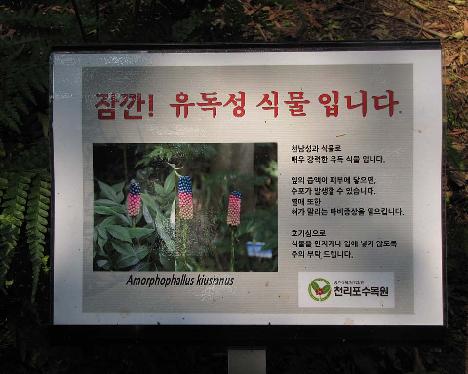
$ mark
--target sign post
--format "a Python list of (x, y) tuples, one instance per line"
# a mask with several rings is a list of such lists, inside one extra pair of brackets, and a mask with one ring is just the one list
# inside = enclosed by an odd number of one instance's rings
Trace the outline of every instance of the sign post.
[(270, 46), (183, 48), (163, 46), (148, 50), (59, 50), (52, 54), (54, 185), (54, 282), (53, 324), (57, 325), (158, 325), (223, 326), (361, 326), (444, 326), (442, 201), (441, 197), (442, 137), (441, 46), (435, 43), (322, 44), (296, 47)]

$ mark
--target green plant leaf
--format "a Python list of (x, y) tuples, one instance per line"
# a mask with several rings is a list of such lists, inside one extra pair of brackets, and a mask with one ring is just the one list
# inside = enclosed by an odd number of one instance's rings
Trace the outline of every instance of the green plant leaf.
[(111, 186), (115, 193), (118, 194), (120, 192), (122, 192), (122, 190), (125, 184), (125, 182), (122, 182), (115, 184)]
[(326, 285), (323, 287), (323, 291), (325, 295), (326, 294), (330, 291), (331, 287), (330, 285)]
[(157, 214), (161, 214), (161, 212), (159, 208), (156, 203), (155, 199), (150, 195), (146, 193), (142, 193), (141, 195), (141, 199), (144, 205), (149, 209), (153, 216)]
[(111, 243), (113, 248), (119, 253), (123, 255), (128, 255), (132, 253), (133, 251), (132, 245), (130, 243), (117, 241), (116, 240), (112, 240)]
[(101, 191), (101, 195), (105, 198), (113, 201), (117, 203), (121, 202), (118, 199), (117, 194), (112, 187), (104, 183), (105, 182), (98, 181), (98, 185), (99, 185)]
[(161, 215), (163, 214), (158, 214), (155, 218), (155, 222), (156, 228), (160, 237), (165, 243), (170, 253), (175, 253), (176, 248), (175, 246), (175, 242), (173, 238), (172, 231), (170, 224), (170, 222)]
[(164, 187), (157, 183), (155, 183), (154, 186), (154, 188), (156, 196), (165, 196), (166, 194)]
[(93, 259), (97, 255), (101, 256), (106, 257), (106, 253), (104, 252), (103, 248), (102, 248), (98, 246), (94, 252), (93, 257)]
[(130, 219), (127, 215), (118, 213), (120, 214), (116, 214), (116, 216), (123, 224), (127, 226), (131, 226), (131, 224), (132, 224)]
[(98, 214), (103, 215), (107, 215), (122, 214), (126, 212), (126, 209), (121, 205), (117, 204), (113, 206), (109, 206), (95, 205), (95, 213)]
[(320, 288), (320, 287), (318, 283), (314, 281), (310, 283), (312, 284), (311, 285), (315, 292), (316, 291)]
[(174, 199), (172, 203), (170, 217), (170, 222), (172, 230), (175, 230), (176, 224), (176, 200)]
[(103, 250), (105, 244), (107, 243), (108, 239), (106, 238), (104, 238), (100, 236), (97, 237), (97, 242), (100, 249)]
[(109, 270), (110, 268), (110, 262), (106, 259), (101, 259), (96, 261), (97, 266), (104, 269), (105, 270)]
[(128, 254), (122, 255), (119, 258), (117, 266), (120, 268), (126, 268), (132, 266), (136, 264), (145, 257), (146, 257), (149, 252), (148, 248), (144, 246), (140, 246), (135, 249), (133, 247), (131, 250)]
[(131, 238), (128, 231), (128, 228), (123, 227), (118, 225), (110, 225), (106, 227), (109, 234), (113, 237), (122, 241), (131, 243)]
[(149, 211), (148, 207), (144, 204), (142, 210), (143, 216), (147, 224), (153, 224), (154, 221)]
[(96, 228), (100, 237), (102, 237), (102, 238), (107, 240), (108, 238), (107, 232), (103, 226), (98, 225), (97, 227), (96, 225)]
[(124, 199), (124, 195), (123, 192), (118, 192), (116, 196), (117, 201), (121, 202), (121, 204)]
[[(148, 262), (141, 262), (132, 270), (137, 271), (149, 271), (153, 270), (150, 263)], [(158, 270), (157, 268), (156, 268), (154, 270), (159, 271)]]
[(161, 251), (159, 257), (161, 264), (162, 264), (164, 269), (170, 271), (170, 270), (174, 270), (174, 259), (166, 254), (165, 254), (162, 252)]
[(128, 228), (128, 232), (131, 238), (133, 238), (138, 239), (146, 236), (149, 235), (154, 232), (154, 229), (148, 228), (136, 227), (134, 228)]
[(172, 192), (174, 190), (175, 186), (175, 171), (172, 171), (167, 177), (164, 184), (164, 190), (166, 194), (168, 194)]
[(109, 225), (115, 224), (116, 222), (116, 217), (114, 216), (110, 216), (112, 217), (107, 217), (100, 222), (102, 223), (99, 223), (99, 226), (103, 227), (103, 228)]
[(112, 200), (106, 199), (99, 199), (94, 201), (95, 205), (110, 207), (119, 207), (122, 205)]
[(113, 215), (117, 213), (112, 209), (110, 207), (104, 206), (100, 206), (98, 205), (94, 207), (94, 211), (96, 214), (103, 215)]
[(143, 245), (141, 245), (135, 249), (135, 252), (137, 256), (140, 260), (144, 259), (148, 254), (149, 252), (149, 248)]

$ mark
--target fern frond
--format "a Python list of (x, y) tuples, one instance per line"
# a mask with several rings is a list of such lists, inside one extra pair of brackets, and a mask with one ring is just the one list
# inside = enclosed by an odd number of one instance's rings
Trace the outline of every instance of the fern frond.
[(3, 172), (1, 175), (0, 173), (0, 191), (2, 191), (0, 196), (3, 196), (3, 191), (7, 188), (8, 184), (8, 180), (6, 178), (6, 174), (5, 176)]
[(19, 133), (19, 127), (17, 122), (7, 115), (6, 110), (4, 110), (3, 106), (0, 106), (0, 125), (2, 125), (7, 128), (14, 131), (14, 132)]
[(49, 147), (47, 141), (42, 141), (26, 149), (21, 149), (18, 153), (17, 151), (16, 157), (12, 165), (15, 169), (12, 170), (23, 170), (35, 173), (41, 172), (45, 169), (48, 169), (49, 163)]
[(3, 174), (0, 174), (0, 204), (1, 204), (5, 191), (8, 186), (8, 181)]
[[(0, 91), (0, 130), (14, 137), (17, 133), (21, 133), (23, 128), (29, 126), (32, 112), (42, 111), (39, 107), (44, 106), (44, 98), (49, 86), (48, 56), (52, 45), (56, 45), (72, 40), (74, 35), (79, 35), (74, 14), (68, 3), (65, 1), (58, 6), (48, 7), (34, 5), (27, 9), (16, 9), (13, 5), (7, 6), (0, 6), (0, 22), (3, 34), (10, 30), (14, 32), (11, 37), (0, 38), (0, 80), (2, 89)], [(47, 135), (47, 128), (42, 131)]]
[(22, 97), (18, 96), (17, 96), (13, 98), (12, 99), (15, 109), (16, 107), (18, 111), (24, 114), (30, 113), (26, 104), (26, 103)]
[(26, 207), (26, 200), (31, 181), (31, 174), (26, 171), (21, 173), (9, 173), (8, 178), (8, 186), (5, 194), (3, 198), (2, 209), (0, 216), (0, 289), (4, 289), (6, 277), (20, 236), (21, 227), (24, 220), (24, 214)]
[(31, 189), (28, 198), (26, 220), (26, 233), (32, 267), (32, 279), (31, 302), (34, 303), (38, 283), (41, 269), (44, 263), (45, 255), (44, 256), (45, 246), (45, 235), (47, 231), (51, 191), (51, 186), (48, 174), (42, 173), (35, 176), (31, 183)]

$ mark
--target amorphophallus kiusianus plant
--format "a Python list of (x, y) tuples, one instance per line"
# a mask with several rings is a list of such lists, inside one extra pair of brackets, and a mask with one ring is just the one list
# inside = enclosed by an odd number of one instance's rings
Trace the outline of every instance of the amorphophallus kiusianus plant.
[(138, 215), (140, 211), (141, 203), (141, 189), (140, 185), (136, 180), (132, 179), (129, 189), (129, 192), (127, 198), (127, 209), (129, 217), (134, 217)]
[(192, 184), (190, 176), (180, 176), (178, 182), (178, 195), (179, 217), (182, 219), (193, 219), (193, 209), (192, 188)]
[(237, 191), (234, 191), (230, 193), (228, 202), (227, 223), (228, 225), (233, 226), (238, 226), (240, 223), (240, 217), (241, 203), (242, 197), (241, 193)]

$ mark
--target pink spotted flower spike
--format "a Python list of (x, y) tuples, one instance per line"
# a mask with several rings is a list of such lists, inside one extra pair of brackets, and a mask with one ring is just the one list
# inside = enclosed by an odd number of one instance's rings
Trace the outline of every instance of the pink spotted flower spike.
[(134, 180), (132, 180), (130, 185), (129, 192), (127, 198), (127, 206), (128, 216), (130, 217), (134, 217), (138, 215), (140, 210), (141, 204), (141, 188), (138, 182)]
[(179, 216), (182, 219), (193, 219), (193, 209), (192, 188), (192, 184), (190, 176), (180, 176), (178, 182), (178, 194)]
[(228, 207), (227, 220), (227, 224), (233, 226), (238, 226), (240, 223), (240, 217), (241, 203), (242, 197), (241, 193), (237, 191), (233, 191), (229, 196)]

